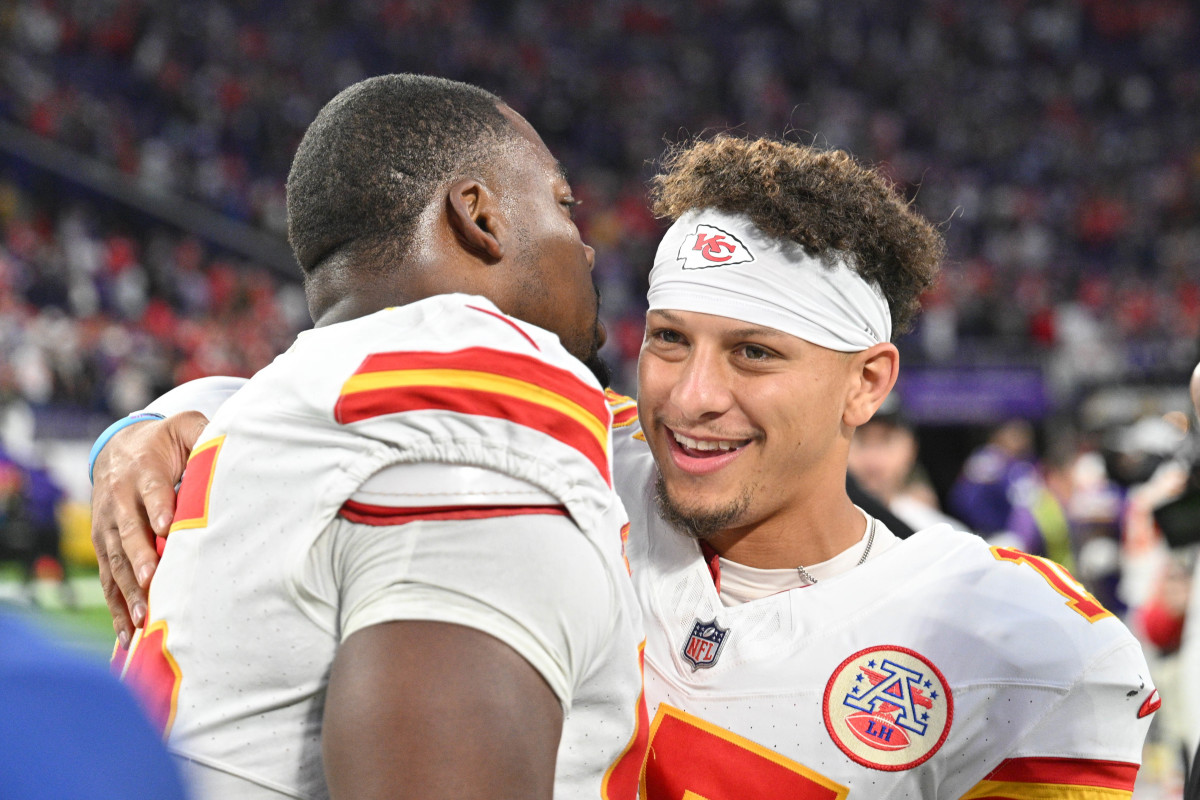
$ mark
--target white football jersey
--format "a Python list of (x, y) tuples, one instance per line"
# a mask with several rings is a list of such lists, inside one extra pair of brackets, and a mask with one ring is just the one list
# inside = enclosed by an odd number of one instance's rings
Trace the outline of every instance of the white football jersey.
[[(536, 667), (564, 705), (565, 718), (556, 772), (556, 798), (634, 797), (642, 751), (634, 733), (645, 730), (640, 671), (641, 624), (623, 555), (626, 516), (610, 484), (609, 411), (595, 379), (546, 331), (505, 316), (483, 298), (447, 295), (303, 333), (286, 353), (231, 395), (231, 385), (188, 461), (170, 537), (150, 590), (150, 618), (125, 663), (125, 676), (145, 694), (168, 734), (170, 748), (185, 760), (209, 797), (327, 797), (321, 758), (321, 715), (328, 673), (340, 642), (362, 627), (392, 620), (432, 620), (468, 625), (503, 640)], [(196, 407), (177, 389), (176, 408)]]
[(1127, 630), (1059, 566), (942, 526), (919, 533), (836, 577), (732, 607), (722, 605), (709, 564), (695, 541), (669, 527), (655, 512), (653, 459), (637, 424), (635, 404), (610, 394), (614, 415), (614, 473), (632, 524), (627, 550), (647, 630), (644, 677), (652, 731), (640, 790), (647, 800), (685, 797), (756, 799), (760, 798), (1113, 798), (1130, 796), (1150, 718), (1159, 702), (1139, 645)]

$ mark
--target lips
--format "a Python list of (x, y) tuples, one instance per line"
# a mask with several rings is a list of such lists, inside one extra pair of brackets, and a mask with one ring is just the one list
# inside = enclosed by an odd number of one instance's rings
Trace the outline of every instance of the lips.
[(694, 438), (667, 428), (669, 449), (674, 463), (682, 471), (695, 475), (702, 475), (718, 471), (738, 458), (752, 439)]

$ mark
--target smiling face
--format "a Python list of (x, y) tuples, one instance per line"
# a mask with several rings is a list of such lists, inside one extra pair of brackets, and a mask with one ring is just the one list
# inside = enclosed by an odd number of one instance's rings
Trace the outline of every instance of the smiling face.
[(692, 312), (655, 310), (648, 313), (646, 334), (639, 362), (639, 416), (659, 470), (659, 496), (663, 517), (703, 539), (721, 532), (774, 523), (785, 525), (798, 507), (834, 487), (844, 492), (847, 446), (853, 428), (846, 424), (847, 403), (857, 384), (858, 354), (841, 354), (778, 331), (728, 318)]

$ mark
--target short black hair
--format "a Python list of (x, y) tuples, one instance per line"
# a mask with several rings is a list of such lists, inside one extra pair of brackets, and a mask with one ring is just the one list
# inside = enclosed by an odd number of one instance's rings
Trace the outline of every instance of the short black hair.
[(499, 110), (500, 98), (476, 86), (431, 76), (396, 74), (366, 79), (340, 92), (321, 111), (306, 131), (295, 155), (287, 181), (288, 236), (295, 257), (306, 276), (334, 254), (349, 253), (361, 269), (380, 269), (403, 260), (412, 242), (416, 223), (437, 188), (483, 166), (495, 148), (518, 135), (510, 122)]

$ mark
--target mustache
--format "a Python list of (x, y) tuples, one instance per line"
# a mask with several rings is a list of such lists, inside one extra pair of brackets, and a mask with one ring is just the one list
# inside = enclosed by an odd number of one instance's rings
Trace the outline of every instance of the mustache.
[(701, 430), (693, 430), (689, 422), (682, 420), (676, 421), (668, 420), (662, 417), (656, 416), (653, 421), (657, 426), (673, 432), (687, 431), (698, 436), (705, 436), (719, 439), (734, 440), (746, 440), (754, 442), (761, 441), (763, 437), (763, 431), (737, 432), (729, 432), (705, 427)]

